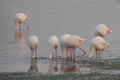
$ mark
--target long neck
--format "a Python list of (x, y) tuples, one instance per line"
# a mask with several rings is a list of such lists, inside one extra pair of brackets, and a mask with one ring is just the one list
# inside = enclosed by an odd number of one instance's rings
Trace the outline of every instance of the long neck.
[(94, 49), (93, 47), (90, 47), (90, 51), (89, 58), (91, 58), (93, 53)]
[(15, 28), (17, 31), (19, 23), (18, 21), (15, 21)]
[(32, 58), (35, 58), (36, 56), (36, 49), (34, 47), (33, 51), (33, 55)]

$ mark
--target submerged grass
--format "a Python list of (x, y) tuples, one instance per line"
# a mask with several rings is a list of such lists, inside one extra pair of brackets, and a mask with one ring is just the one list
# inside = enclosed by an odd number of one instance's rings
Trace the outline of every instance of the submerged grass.
[(28, 72), (24, 73), (20, 72), (22, 73), (0, 73), (0, 80), (120, 80), (120, 74), (115, 75), (101, 74), (93, 73), (81, 75), (75, 74), (71, 74), (59, 75), (61, 74), (57, 75), (47, 75), (39, 73), (38, 74), (34, 73), (26, 73)]

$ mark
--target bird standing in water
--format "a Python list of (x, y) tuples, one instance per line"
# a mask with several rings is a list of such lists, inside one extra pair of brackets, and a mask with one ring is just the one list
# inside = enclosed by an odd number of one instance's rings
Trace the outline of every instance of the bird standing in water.
[(21, 13), (17, 13), (15, 16), (15, 30), (17, 30), (19, 25), (21, 31), (21, 29), (20, 23), (24, 23), (27, 25), (27, 29), (28, 31), (29, 27), (27, 23), (26, 22), (26, 20), (30, 20), (29, 19), (25, 14)]
[(99, 50), (99, 60), (100, 58), (100, 50), (102, 49), (107, 45), (109, 45), (109, 43), (105, 41), (102, 37), (96, 36), (98, 37), (93, 38), (90, 42), (90, 50), (89, 59), (91, 59), (92, 55), (94, 50), (96, 50), (96, 57), (98, 58), (97, 50)]
[(56, 52), (55, 50), (56, 56), (57, 59), (57, 50), (59, 43), (59, 41), (57, 37), (55, 36), (51, 36), (49, 39), (48, 43), (50, 52), (50, 54), (49, 58), (51, 59), (53, 55), (53, 51), (55, 48)]
[(28, 40), (28, 45), (31, 50), (31, 52), (32, 58), (36, 58), (36, 49), (39, 43), (38, 38), (34, 35), (33, 35), (29, 37)]
[(85, 53), (79, 58), (81, 59), (86, 53), (84, 50), (79, 47), (79, 45), (88, 40), (84, 38), (80, 38), (79, 36), (75, 35), (74, 35), (69, 37), (65, 40), (64, 44), (64, 48), (65, 48), (69, 49), (66, 51), (68, 51), (64, 58), (67, 58), (68, 56), (69, 50), (72, 49), (74, 50), (73, 53), (74, 58), (75, 60), (75, 49), (76, 47), (83, 51)]
[(65, 34), (61, 36), (60, 39), (60, 43), (62, 54), (61, 58), (64, 58), (65, 53), (66, 49), (67, 48), (63, 48), (64, 42), (67, 38), (71, 36), (72, 35), (66, 34)]
[(105, 34), (106, 36), (107, 34), (112, 32), (113, 31), (109, 30), (107, 26), (103, 24), (99, 24), (95, 29), (95, 36), (100, 36), (104, 38)]

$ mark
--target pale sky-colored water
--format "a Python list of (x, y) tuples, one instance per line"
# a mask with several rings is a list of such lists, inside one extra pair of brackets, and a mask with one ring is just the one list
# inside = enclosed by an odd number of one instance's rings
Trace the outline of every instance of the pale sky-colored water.
[[(29, 69), (31, 61), (31, 57), (30, 50), (27, 45), (27, 39), (30, 35), (35, 34), (39, 39), (39, 45), (37, 49), (37, 56), (40, 58), (48, 58), (49, 56), (48, 44), (48, 40), (50, 36), (55, 35), (59, 38), (60, 38), (60, 36), (66, 33), (73, 35), (78, 35), (81, 37), (88, 39), (88, 41), (82, 44), (80, 47), (86, 51), (88, 53), (82, 58), (87, 58), (89, 54), (89, 42), (94, 36), (94, 28), (99, 24), (106, 24), (113, 32), (105, 37), (105, 40), (109, 42), (111, 46), (106, 48), (107, 52), (107, 54), (101, 56), (103, 60), (104, 59), (119, 59), (120, 55), (120, 40), (119, 36), (120, 32), (119, 30), (120, 22), (120, 1), (118, 0), (33, 0), (3, 0), (1, 1), (0, 2), (0, 72), (10, 72), (21, 71), (25, 72)], [(14, 29), (15, 24), (14, 23), (14, 15), (20, 12), (25, 13), (30, 19), (30, 21), (27, 21), (30, 27), (29, 31), (27, 33), (27, 27), (25, 24), (21, 24), (22, 28), (22, 32), (15, 32)], [(40, 69), (39, 72), (47, 72), (48, 70), (49, 60), (47, 59), (46, 63), (44, 59), (43, 62), (39, 58), (37, 66)], [(60, 46), (58, 49), (58, 56), (60, 57), (61, 55)], [(84, 53), (77, 51), (76, 57), (77, 56), (81, 55)], [(95, 57), (95, 55), (92, 56)]]

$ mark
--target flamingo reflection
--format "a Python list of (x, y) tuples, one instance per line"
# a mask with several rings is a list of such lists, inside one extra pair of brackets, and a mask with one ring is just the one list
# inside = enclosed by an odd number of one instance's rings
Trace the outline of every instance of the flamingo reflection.
[(31, 65), (29, 69), (28, 68), (28, 72), (38, 72), (39, 71), (37, 67), (37, 59), (35, 58), (33, 59), (31, 59)]
[(29, 31), (27, 30), (26, 32), (22, 32), (17, 30), (15, 30), (15, 40), (17, 44), (18, 44), (20, 48), (23, 48), (24, 45), (24, 48), (26, 44), (24, 44), (28, 42), (27, 41)]
[(59, 74), (59, 70), (57, 66), (57, 60), (55, 61), (55, 65), (53, 60), (49, 60), (49, 65), (48, 74), (55, 75)]
[(74, 73), (81, 74), (79, 66), (78, 68), (75, 63), (70, 61), (71, 60), (62, 60), (61, 63), (61, 69), (60, 73), (63, 74), (69, 73), (70, 74)]

